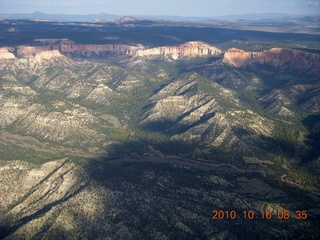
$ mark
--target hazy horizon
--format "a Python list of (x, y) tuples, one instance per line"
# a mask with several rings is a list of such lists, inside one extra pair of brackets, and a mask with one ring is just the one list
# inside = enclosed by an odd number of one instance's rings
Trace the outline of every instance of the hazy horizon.
[(38, 11), (49, 14), (60, 14), (81, 15), (105, 13), (115, 15), (144, 15), (167, 16), (209, 17), (214, 16), (257, 14), (271, 13), (293, 15), (311, 15), (320, 14), (320, 1), (292, 0), (267, 0), (269, 1), (239, 0), (186, 0), (182, 2), (177, 0), (139, 0), (134, 2), (127, 0), (108, 1), (97, 0), (93, 1), (77, 0), (59, 1), (45, 0), (41, 1), (19, 0), (1, 0), (0, 5), (1, 13), (10, 14), (24, 14), (33, 13)]

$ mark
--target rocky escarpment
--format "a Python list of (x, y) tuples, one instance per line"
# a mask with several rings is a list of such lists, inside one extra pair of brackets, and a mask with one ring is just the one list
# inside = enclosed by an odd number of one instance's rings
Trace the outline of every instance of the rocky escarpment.
[(288, 49), (280, 48), (274, 48), (261, 52), (247, 52), (239, 49), (231, 48), (225, 53), (223, 61), (237, 67), (240, 67), (250, 63), (265, 63), (275, 65), (282, 65), (286, 63), (290, 63), (296, 67), (307, 69), (308, 68), (313, 68), (320, 71), (320, 55), (299, 50)]
[(140, 57), (149, 56), (168, 56), (174, 58), (172, 59), (177, 59), (181, 57), (185, 57), (187, 56), (191, 57), (198, 56), (214, 56), (222, 54), (223, 52), (219, 49), (210, 45), (206, 44), (202, 42), (189, 42), (176, 46), (165, 46), (147, 49), (137, 50), (136, 55), (137, 56), (142, 56)]
[[(17, 49), (18, 56), (21, 56), (25, 58), (32, 59), (38, 61), (51, 59), (63, 57), (63, 55), (57, 50), (53, 50), (47, 47), (32, 47), (28, 46), (30, 47), (18, 47)], [(17, 58), (14, 53), (16, 50), (15, 48), (10, 48), (2, 47), (4, 48), (0, 48), (0, 60), (3, 59), (3, 60), (12, 59), (17, 59)]]
[(48, 45), (40, 46), (20, 46), (16, 49), (19, 56), (26, 57), (34, 56), (44, 51), (48, 51), (57, 50), (63, 54), (74, 53), (83, 54), (87, 53), (92, 53), (99, 54), (109, 52), (113, 52), (132, 55), (139, 49), (144, 47), (140, 45), (136, 46), (132, 46), (121, 44), (76, 44), (75, 42), (68, 40), (53, 40), (49, 41), (44, 39), (42, 43)]
[(143, 56), (169, 56), (175, 59), (182, 57), (188, 56), (192, 57), (199, 56), (212, 56), (221, 55), (223, 52), (219, 49), (215, 47), (205, 43), (201, 42), (189, 42), (176, 46), (164, 46), (153, 48), (146, 49), (145, 47), (141, 45), (133, 46), (121, 44), (77, 44), (74, 42), (69, 40), (55, 41), (42, 41), (42, 43), (51, 43), (44, 46), (22, 46), (18, 47), (18, 53), (23, 56), (28, 56), (37, 54), (43, 51), (57, 50), (64, 54), (67, 53), (81, 53), (90, 52), (98, 54), (105, 52), (113, 52), (130, 55)]
[(38, 60), (46, 60), (54, 58), (64, 57), (63, 56), (58, 50), (53, 50), (51, 51), (43, 51), (37, 54), (36, 53), (35, 59)]
[(109, 52), (113, 52), (122, 54), (133, 55), (142, 57), (149, 56), (168, 56), (177, 59), (181, 57), (210, 56), (214, 56), (221, 55), (223, 52), (219, 49), (215, 47), (202, 42), (189, 42), (176, 46), (165, 46), (146, 49), (143, 45), (132, 46), (120, 44), (103, 44), (99, 45), (95, 44), (77, 44), (74, 42), (69, 40), (57, 41), (44, 41), (43, 39), (42, 43), (49, 43), (48, 45), (42, 46), (22, 46), (18, 47), (17, 52), (20, 56), (27, 57), (33, 56), (40, 53), (40, 52), (47, 51), (57, 50), (63, 54), (73, 53), (82, 54), (93, 54), (91, 53), (99, 54)]
[(15, 59), (15, 55), (11, 52), (8, 50), (13, 50), (8, 48), (2, 47), (4, 48), (0, 48), (0, 59)]

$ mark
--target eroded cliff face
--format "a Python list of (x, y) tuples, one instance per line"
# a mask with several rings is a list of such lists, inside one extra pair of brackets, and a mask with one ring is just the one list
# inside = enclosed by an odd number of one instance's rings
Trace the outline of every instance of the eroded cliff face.
[(88, 44), (62, 44), (58, 46), (60, 51), (63, 53), (74, 52), (83, 52), (87, 51), (96, 53), (109, 52), (117, 52), (119, 53), (133, 55), (137, 50), (142, 48), (142, 46), (133, 46), (118, 44), (106, 44), (102, 45)]
[(46, 39), (39, 42), (48, 45), (38, 46), (19, 46), (15, 49), (13, 49), (10, 53), (7, 48), (0, 48), (0, 58), (15, 58), (15, 56), (12, 52), (16, 52), (17, 57), (32, 59), (30, 58), (43, 59), (49, 59), (59, 57), (63, 54), (79, 54), (83, 55), (100, 54), (110, 52), (127, 55), (144, 57), (147, 56), (162, 56), (171, 57), (174, 59), (178, 59), (182, 57), (211, 56), (217, 56), (223, 53), (220, 49), (202, 42), (189, 42), (176, 46), (165, 46), (147, 49), (142, 45), (133, 46), (121, 44), (76, 44), (75, 42), (68, 40), (53, 40), (51, 41)]
[(46, 60), (54, 58), (64, 57), (63, 56), (58, 50), (53, 50), (51, 51), (43, 51), (37, 54), (35, 57), (36, 60)]
[(169, 56), (173, 58), (173, 59), (177, 59), (181, 57), (190, 56), (192, 57), (197, 56), (206, 56), (219, 55), (223, 53), (220, 49), (204, 43), (202, 42), (189, 42), (176, 46), (165, 46), (147, 49), (139, 50), (136, 52), (136, 56), (142, 56), (140, 57), (149, 56)]
[(34, 56), (44, 51), (52, 51), (57, 50), (63, 54), (68, 53), (84, 53), (89, 52), (98, 54), (108, 52), (115, 52), (123, 54), (134, 55), (137, 50), (144, 47), (140, 45), (136, 46), (132, 46), (120, 44), (100, 44), (102, 45), (94, 44), (77, 44), (72, 41), (62, 41), (58, 43), (51, 44), (43, 46), (22, 46), (18, 47), (17, 52), (21, 57), (27, 57)]
[(290, 63), (300, 68), (315, 68), (316, 70), (320, 70), (320, 55), (306, 52), (305, 51), (289, 49), (279, 48), (274, 48), (261, 52), (248, 52), (234, 48), (230, 48), (224, 55), (223, 62), (230, 64), (237, 67), (240, 67), (253, 62), (258, 63), (270, 63), (273, 65), (282, 65), (288, 63)]
[[(121, 44), (76, 44), (75, 42), (65, 39), (67, 40), (59, 40), (51, 41), (47, 40), (40, 42), (47, 45), (40, 46), (19, 46), (15, 49), (6, 47), (0, 48), (0, 59), (15, 59), (15, 57), (43, 59), (48, 59), (60, 57), (64, 54), (79, 54), (83, 55), (100, 54), (111, 52), (120, 54), (124, 54), (132, 56), (147, 57), (157, 57), (161, 56), (176, 59), (183, 57), (210, 56), (218, 56), (223, 54), (223, 51), (211, 45), (201, 42), (189, 42), (176, 46), (164, 46), (153, 48), (146, 48), (142, 45), (133, 46)], [(232, 65), (236, 67), (240, 67), (250, 63), (263, 63), (271, 64), (275, 66), (280, 66), (284, 64), (289, 63), (299, 68), (313, 68), (316, 70), (320, 70), (320, 55), (299, 50), (280, 48), (274, 48), (261, 52), (247, 52), (240, 49), (230, 48), (224, 55), (223, 62)]]
[(11, 49), (7, 48), (3, 47), (4, 48), (0, 48), (0, 59), (15, 59), (15, 55), (13, 53), (9, 51)]

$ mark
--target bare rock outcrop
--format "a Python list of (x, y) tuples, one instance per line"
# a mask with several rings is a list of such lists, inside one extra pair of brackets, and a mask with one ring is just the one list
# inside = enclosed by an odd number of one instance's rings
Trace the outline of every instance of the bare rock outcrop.
[(60, 58), (65, 56), (58, 51), (60, 50), (53, 50), (48, 46), (21, 46), (17, 48), (17, 54), (18, 56), (23, 58), (32, 59), (36, 61), (39, 61)]
[(15, 55), (13, 53), (9, 52), (9, 49), (5, 47), (1, 48), (0, 49), (0, 59), (15, 59)]
[(282, 65), (286, 63), (290, 63), (300, 68), (315, 68), (316, 70), (320, 70), (320, 54), (311, 53), (299, 50), (288, 49), (282, 48), (272, 48), (268, 50), (261, 52), (248, 52), (235, 48), (231, 48), (225, 53), (224, 57), (223, 62), (230, 64), (237, 67), (240, 67), (253, 62), (260, 63), (269, 63), (273, 65)]
[(28, 58), (34, 57), (35, 56), (40, 53), (44, 51), (50, 51), (52, 50), (49, 45), (47, 46), (21, 46), (17, 47), (17, 53), (19, 57)]
[(40, 61), (42, 60), (46, 60), (56, 58), (63, 57), (63, 55), (57, 50), (54, 50), (50, 51), (43, 51), (39, 53), (35, 56), (35, 59)]
[(46, 43), (49, 45), (39, 46), (20, 46), (17, 51), (19, 55), (23, 57), (27, 57), (34, 56), (44, 51), (49, 51), (58, 50), (61, 54), (70, 53), (83, 53), (87, 52), (94, 53), (98, 54), (108, 52), (114, 52), (131, 55), (134, 55), (138, 49), (143, 49), (142, 45), (133, 46), (121, 44), (76, 44), (75, 42), (65, 39), (63, 39), (60, 41), (52, 39), (41, 39), (40, 42), (44, 44)]
[(149, 56), (169, 56), (173, 58), (173, 59), (177, 59), (181, 57), (190, 56), (192, 57), (197, 56), (205, 56), (218, 55), (223, 54), (221, 50), (217, 48), (202, 42), (189, 42), (176, 46), (165, 46), (147, 49), (139, 50), (136, 52), (136, 56), (142, 56), (140, 57)]
[(77, 52), (85, 52), (87, 51), (96, 53), (109, 52), (116, 52), (126, 54), (133, 55), (136, 51), (137, 50), (142, 48), (142, 46), (133, 46), (121, 44), (100, 44), (102, 45), (94, 44), (77, 44), (70, 42), (66, 42), (61, 44), (51, 46), (54, 48), (58, 48), (62, 53)]
[(110, 52), (135, 56), (168, 56), (177, 59), (188, 56), (190, 57), (201, 56), (212, 56), (221, 55), (223, 52), (219, 49), (215, 47), (205, 43), (201, 42), (189, 42), (176, 46), (164, 46), (153, 48), (146, 49), (144, 46), (139, 44), (135, 46), (133, 46), (122, 44), (78, 44), (70, 40), (66, 39), (38, 39), (37, 41), (48, 45), (36, 46), (20, 46), (17, 48), (17, 52), (20, 57), (29, 58), (33, 57), (42, 52), (52, 51), (56, 50), (63, 54), (73, 53), (78, 54), (98, 54)]

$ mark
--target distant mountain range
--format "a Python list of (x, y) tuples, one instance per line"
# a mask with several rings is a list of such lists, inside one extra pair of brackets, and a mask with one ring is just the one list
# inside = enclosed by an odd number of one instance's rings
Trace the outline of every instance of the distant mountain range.
[(43, 19), (55, 21), (61, 21), (65, 22), (70, 21), (75, 21), (90, 22), (94, 20), (95, 19), (116, 19), (120, 17), (117, 15), (108, 14), (104, 13), (97, 14), (79, 15), (59, 14), (48, 14), (37, 11), (32, 13), (10, 14), (0, 14), (1, 19), (2, 18), (9, 19)]
[[(61, 21), (65, 22), (68, 21), (87, 22), (91, 22), (96, 19), (105, 20), (118, 19), (124, 16), (105, 13), (93, 14), (82, 15), (62, 14), (49, 14), (37, 11), (32, 13), (0, 13), (0, 18), (9, 19), (43, 19), (55, 21)], [(133, 15), (133, 17), (153, 19), (158, 19), (178, 21), (195, 21), (218, 20), (264, 20), (279, 19), (303, 18), (300, 16), (290, 16), (286, 14), (274, 13), (263, 13), (261, 14), (256, 14), (234, 15), (208, 17), (180, 16), (173, 16), (163, 15), (159, 16), (147, 15)], [(315, 17), (307, 17), (309, 21), (315, 22)], [(319, 17), (317, 16), (316, 21), (319, 21)], [(307, 18), (303, 17), (305, 19)]]

